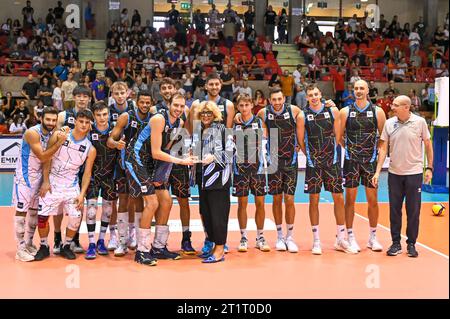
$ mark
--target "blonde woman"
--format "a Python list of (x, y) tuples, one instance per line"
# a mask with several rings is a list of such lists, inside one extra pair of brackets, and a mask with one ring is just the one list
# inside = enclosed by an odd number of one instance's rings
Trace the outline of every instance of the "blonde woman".
[(214, 247), (209, 254), (203, 254), (204, 259), (202, 263), (214, 263), (224, 261), (224, 247), (227, 237), (227, 230), (230, 208), (230, 195), (229, 190), (231, 182), (231, 166), (234, 146), (232, 132), (227, 133), (224, 125), (220, 123), (222, 120), (222, 114), (216, 103), (209, 101), (200, 103), (196, 119), (200, 121), (201, 130), (194, 130), (194, 132), (200, 131), (201, 136), (197, 136), (195, 132), (193, 141), (199, 141), (200, 145), (193, 145), (193, 150), (200, 150), (201, 163), (196, 164), (196, 183), (199, 187), (200, 207), (200, 212), (208, 240), (214, 243)]

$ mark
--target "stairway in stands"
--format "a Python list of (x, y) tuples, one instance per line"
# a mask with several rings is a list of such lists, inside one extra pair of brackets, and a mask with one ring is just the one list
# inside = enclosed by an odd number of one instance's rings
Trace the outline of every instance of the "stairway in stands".
[(273, 44), (273, 51), (278, 51), (277, 61), (283, 71), (288, 70), (291, 72), (295, 71), (298, 64), (306, 64), (303, 58), (300, 54), (300, 52), (295, 44)]
[(79, 52), (79, 58), (81, 65), (82, 69), (84, 70), (86, 62), (90, 60), (94, 61), (95, 65), (94, 67), (96, 70), (104, 72), (105, 68), (104, 64), (105, 58), (106, 40), (95, 40), (83, 39), (80, 41)]

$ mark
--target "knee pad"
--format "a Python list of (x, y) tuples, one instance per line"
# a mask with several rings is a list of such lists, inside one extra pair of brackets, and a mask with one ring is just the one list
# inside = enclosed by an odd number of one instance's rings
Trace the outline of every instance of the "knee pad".
[(49, 216), (42, 216), (38, 215), (38, 228), (43, 229), (47, 227), (48, 226), (48, 222)]
[(70, 217), (69, 215), (69, 219), (68, 223), (67, 228), (76, 232), (78, 231), (81, 221), (81, 216), (79, 217)]
[(97, 210), (97, 200), (91, 200), (93, 199), (89, 200), (88, 199), (87, 206), (87, 220), (92, 220), (95, 222)]

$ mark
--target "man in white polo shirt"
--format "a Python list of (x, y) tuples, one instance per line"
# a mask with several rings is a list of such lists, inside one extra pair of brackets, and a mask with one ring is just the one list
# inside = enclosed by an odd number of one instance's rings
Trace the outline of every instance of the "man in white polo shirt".
[[(430, 183), (433, 175), (433, 149), (428, 128), (425, 119), (410, 112), (411, 102), (409, 97), (402, 95), (394, 99), (391, 109), (395, 116), (387, 120), (380, 138), (379, 159), (376, 172), (372, 179), (373, 185), (378, 185), (379, 177), (387, 152), (388, 144), (390, 157), (388, 181), (391, 235), (393, 243), (387, 252), (387, 256), (394, 256), (402, 253), (401, 240), (402, 212), (403, 201), (406, 196), (407, 230), (407, 253), (409, 257), (418, 257), (418, 252), (414, 249), (419, 230), (419, 220), (421, 205), (421, 189), (423, 176), (426, 184)], [(422, 142), (424, 143), (428, 166), (423, 173), (423, 153)]]

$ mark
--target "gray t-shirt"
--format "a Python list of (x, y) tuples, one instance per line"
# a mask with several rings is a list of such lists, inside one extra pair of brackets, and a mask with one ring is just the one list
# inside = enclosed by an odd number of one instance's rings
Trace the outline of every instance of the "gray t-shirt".
[(389, 166), (389, 172), (398, 175), (413, 175), (423, 173), (424, 156), (423, 151), (422, 142), (430, 139), (430, 134), (425, 119), (412, 113), (409, 120), (404, 123), (400, 122), (397, 117), (393, 117), (387, 120), (380, 138), (382, 140), (388, 142), (389, 146), (390, 161)]

